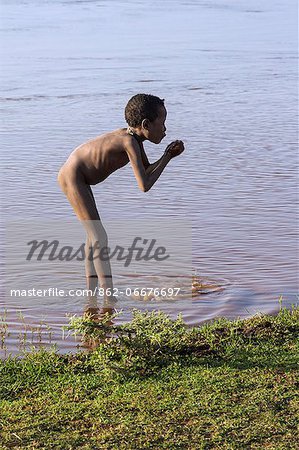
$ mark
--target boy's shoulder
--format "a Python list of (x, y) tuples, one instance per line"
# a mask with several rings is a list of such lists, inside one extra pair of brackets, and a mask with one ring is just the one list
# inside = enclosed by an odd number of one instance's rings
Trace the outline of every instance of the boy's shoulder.
[(131, 144), (134, 144), (136, 139), (135, 139), (133, 135), (129, 133), (127, 128), (121, 128), (111, 132), (110, 135), (111, 137), (116, 139), (117, 141), (118, 142), (125, 146), (127, 146)]
[(136, 147), (140, 148), (138, 143), (136, 139), (133, 134), (128, 133), (128, 128), (120, 128), (104, 134), (99, 137), (98, 145), (101, 146), (103, 145), (107, 150), (117, 150), (117, 151), (121, 150), (130, 151), (130, 149), (136, 149)]
[(106, 143), (110, 141), (112, 143), (130, 143), (135, 138), (129, 134), (128, 133), (126, 128), (121, 128), (114, 130), (103, 133), (88, 140), (83, 144), (81, 145), (100, 145), (104, 143)]

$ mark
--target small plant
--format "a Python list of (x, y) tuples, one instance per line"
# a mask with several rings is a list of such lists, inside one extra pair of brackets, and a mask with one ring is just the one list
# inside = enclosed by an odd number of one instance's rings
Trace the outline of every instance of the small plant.
[(123, 325), (113, 325), (113, 319), (117, 317), (119, 313), (112, 315), (107, 314), (99, 321), (93, 320), (91, 316), (77, 317), (71, 317), (70, 324), (66, 328), (76, 335), (80, 334), (85, 342), (92, 340), (95, 351), (93, 358), (103, 365), (123, 374), (150, 374), (174, 362), (183, 363), (191, 358), (208, 357), (224, 357), (248, 344), (255, 346), (270, 339), (274, 342), (281, 343), (286, 342), (294, 336), (299, 334), (299, 308), (294, 308), (290, 311), (282, 307), (276, 316), (258, 315), (252, 318), (231, 322), (223, 317), (200, 327), (187, 328), (180, 315), (174, 321), (162, 312), (141, 312), (134, 309), (132, 321)]
[(68, 328), (75, 334), (81, 334), (84, 340), (90, 338), (98, 342), (94, 358), (111, 368), (121, 373), (130, 374), (151, 374), (162, 367), (179, 360), (183, 362), (184, 358), (191, 355), (202, 356), (210, 352), (210, 347), (201, 334), (200, 329), (188, 329), (180, 316), (174, 321), (162, 312), (141, 312), (134, 309), (132, 321), (124, 325), (106, 325), (119, 314), (111, 316), (107, 314), (100, 323), (94, 322), (88, 317), (73, 317)]
[(36, 325), (32, 325), (26, 322), (24, 316), (21, 311), (18, 314), (18, 318), (22, 326), (18, 332), (14, 330), (11, 334), (8, 330), (9, 327), (7, 321), (7, 311), (5, 311), (3, 315), (4, 316), (0, 316), (0, 349), (5, 351), (6, 355), (7, 348), (7, 344), (6, 339), (11, 335), (17, 335), (18, 341), (18, 349), (22, 352), (28, 348), (35, 343), (41, 346), (45, 343), (50, 344), (52, 343), (52, 328), (42, 320)]

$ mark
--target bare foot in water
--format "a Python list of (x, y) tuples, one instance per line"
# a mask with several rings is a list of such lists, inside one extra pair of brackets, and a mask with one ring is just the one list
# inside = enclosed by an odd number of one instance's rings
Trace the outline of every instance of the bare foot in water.
[(84, 310), (84, 317), (88, 317), (87, 316), (91, 318), (91, 320), (93, 320), (97, 321), (99, 310), (99, 308), (97, 307), (89, 307)]
[[(109, 306), (110, 307), (105, 307), (104, 305), (99, 311), (99, 315), (98, 316), (100, 322), (105, 316), (107, 319), (107, 315), (108, 317), (113, 315), (116, 311), (115, 309)], [(111, 324), (112, 326), (114, 322), (111, 320), (109, 321), (105, 321), (105, 325), (110, 326)]]
[[(99, 323), (103, 321), (103, 319), (113, 315), (116, 311), (113, 307), (109, 306), (103, 306), (102, 308), (94, 307), (88, 307), (84, 312), (84, 317), (88, 317), (93, 321)], [(105, 319), (105, 325), (109, 326), (113, 324), (113, 321), (106, 321)]]

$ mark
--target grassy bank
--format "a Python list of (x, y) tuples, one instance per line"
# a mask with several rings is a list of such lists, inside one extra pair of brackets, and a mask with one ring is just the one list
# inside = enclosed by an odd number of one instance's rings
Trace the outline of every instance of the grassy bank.
[(162, 314), (143, 314), (136, 312), (131, 323), (123, 326), (96, 325), (88, 319), (78, 318), (73, 320), (71, 328), (77, 330), (87, 338), (91, 336), (98, 341), (96, 350), (88, 354), (66, 355), (43, 351), (29, 353), (22, 359), (10, 358), (0, 363), (0, 449), (9, 449), (189, 449), (295, 449), (297, 444), (298, 409), (299, 307), (289, 310), (282, 308), (276, 317), (264, 315), (232, 322), (222, 319), (198, 328), (186, 328), (181, 319), (172, 321)]

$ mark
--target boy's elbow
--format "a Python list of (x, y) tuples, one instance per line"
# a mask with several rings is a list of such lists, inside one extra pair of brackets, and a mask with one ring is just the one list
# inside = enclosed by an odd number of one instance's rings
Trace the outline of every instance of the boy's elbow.
[(145, 193), (146, 192), (148, 192), (150, 188), (146, 183), (141, 183), (143, 184), (139, 185), (140, 190)]

